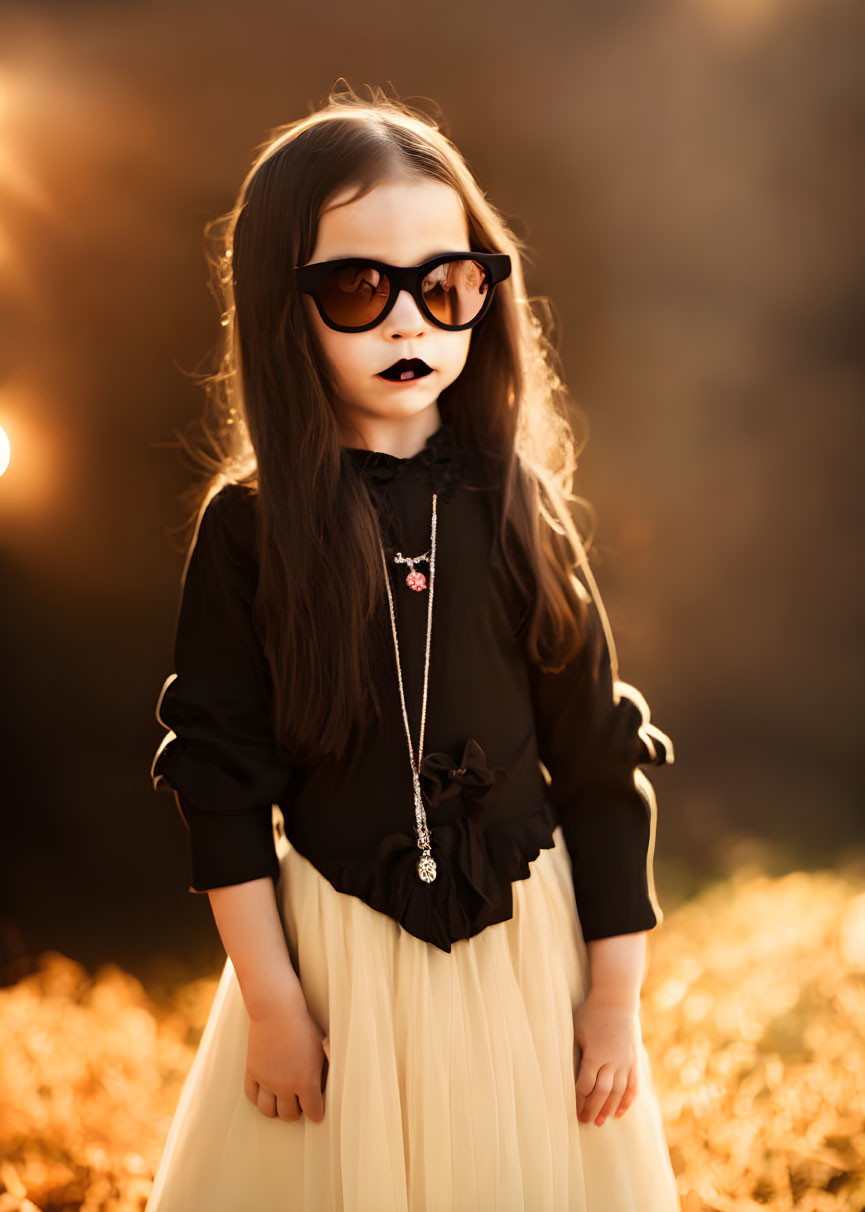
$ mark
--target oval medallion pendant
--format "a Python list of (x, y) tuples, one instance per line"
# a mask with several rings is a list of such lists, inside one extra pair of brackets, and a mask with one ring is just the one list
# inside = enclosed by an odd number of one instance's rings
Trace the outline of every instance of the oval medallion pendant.
[(431, 856), (423, 855), (418, 861), (417, 867), (420, 878), (425, 882), (431, 883), (436, 879), (436, 862)]

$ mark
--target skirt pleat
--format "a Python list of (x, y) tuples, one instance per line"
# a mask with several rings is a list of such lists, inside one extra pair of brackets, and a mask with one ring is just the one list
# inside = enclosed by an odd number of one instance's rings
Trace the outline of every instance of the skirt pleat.
[(280, 834), (277, 897), (290, 955), (313, 1017), (330, 1038), (323, 1121), (267, 1119), (245, 1098), (244, 1083), (249, 1020), (230, 958), (225, 964), (200, 1044), (173, 1117), (146, 1212), (243, 1212), (250, 1208), (283, 1212), (677, 1212), (680, 1206), (647, 1052), (640, 1042), (638, 1093), (628, 1112), (601, 1125), (579, 1123), (576, 1110), (573, 1014), (588, 992), (589, 965), (574, 897), (571, 866), (560, 827), (553, 846), (530, 863), (530, 877), (513, 883), (514, 916), (444, 951), (415, 937), (356, 897), (339, 892)]

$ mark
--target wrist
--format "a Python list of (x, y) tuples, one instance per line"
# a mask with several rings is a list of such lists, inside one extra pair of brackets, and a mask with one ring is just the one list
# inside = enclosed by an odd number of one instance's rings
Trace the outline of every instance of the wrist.
[(610, 1007), (615, 1006), (635, 1010), (639, 1007), (641, 989), (646, 969), (647, 944), (645, 931), (593, 940), (588, 943), (590, 982), (590, 991), (593, 995), (593, 1002), (602, 1002)]
[(620, 1010), (635, 1014), (639, 1012), (640, 1002), (640, 990), (625, 989), (600, 985), (591, 985), (585, 999), (593, 1005), (612, 1010)]
[(286, 953), (285, 961), (275, 966), (270, 966), (265, 972), (251, 971), (243, 974), (237, 973), (242, 996), (247, 1010), (251, 1018), (256, 1019), (267, 1017), (279, 1008), (284, 1008), (287, 1003), (305, 1007), (306, 1003), (299, 979)]

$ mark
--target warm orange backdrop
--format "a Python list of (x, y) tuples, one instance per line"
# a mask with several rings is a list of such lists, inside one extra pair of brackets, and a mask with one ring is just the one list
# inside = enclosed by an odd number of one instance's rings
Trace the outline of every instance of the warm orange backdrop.
[(0, 20), (0, 422), (12, 441), (12, 463), (0, 482), (0, 656), (6, 722), (0, 732), (5, 819), (5, 920), (32, 954), (49, 945), (89, 963), (108, 956), (133, 966), (156, 950), (218, 946), (206, 899), (186, 893), (186, 838), (170, 797), (153, 793), (147, 772), (161, 732), (152, 712), (168, 672), (181, 562), (164, 529), (182, 521), (177, 495), (192, 472), (168, 442), (199, 413), (202, 393), (183, 371), (203, 370), (218, 324), (202, 258), (202, 224), (229, 206), (256, 145), (270, 127), (308, 112), (341, 74), (356, 88), (389, 82), (404, 99), (434, 98), (486, 191), (533, 247), (528, 290), (554, 300), (567, 379), (592, 424), (579, 487), (599, 511), (597, 575), (618, 641), (621, 677), (639, 686), (677, 747), (677, 766), (654, 774), (660, 809), (655, 878), (663, 907), (752, 856), (773, 870), (836, 864), (865, 838), (860, 775), (863, 645), (860, 467), (865, 436), (862, 327), (865, 310), (863, 8), (851, 0), (826, 5), (804, 0), (660, 0), (414, 5), (329, 0), (323, 5), (194, 3), (5, 4)]

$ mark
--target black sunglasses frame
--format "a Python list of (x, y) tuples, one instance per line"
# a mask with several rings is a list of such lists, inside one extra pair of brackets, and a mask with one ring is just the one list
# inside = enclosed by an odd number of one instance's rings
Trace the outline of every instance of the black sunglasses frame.
[[(333, 330), (341, 332), (357, 332), (368, 331), (382, 322), (392, 309), (401, 290), (408, 290), (422, 313), (432, 324), (447, 331), (460, 331), (478, 324), (489, 309), (496, 285), (511, 274), (511, 260), (509, 254), (474, 251), (462, 251), (436, 256), (417, 266), (395, 266), (376, 260), (358, 257), (344, 258), (295, 267), (295, 280), (299, 291), (310, 294), (324, 323)], [(340, 325), (327, 316), (317, 290), (331, 272), (354, 264), (373, 267), (386, 275), (390, 286), (390, 294), (382, 310), (376, 318), (369, 323), (354, 327)], [(456, 325), (445, 324), (432, 315), (423, 298), (421, 288), (422, 278), (435, 267), (455, 260), (473, 260), (483, 267), (488, 288), (486, 297), (478, 314), (466, 324)]]

